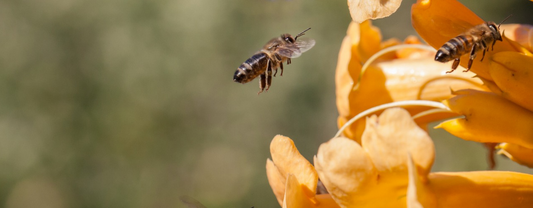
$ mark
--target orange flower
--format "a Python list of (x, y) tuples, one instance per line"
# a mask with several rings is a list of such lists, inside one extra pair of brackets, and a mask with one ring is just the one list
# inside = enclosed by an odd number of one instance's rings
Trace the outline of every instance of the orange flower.
[[(439, 126), (464, 139), (482, 142), (506, 143), (498, 145), (499, 152), (524, 165), (533, 166), (533, 99), (533, 75), (528, 72), (533, 71), (533, 58), (524, 40), (518, 43), (505, 37), (493, 52), (488, 53), (484, 65), (476, 60), (473, 70), (481, 80), (471, 78), (473, 74), (465, 73), (445, 74), (451, 66), (434, 61), (435, 50), (429, 50), (416, 39), (411, 37), (406, 40), (407, 46), (394, 39), (382, 42), (379, 30), (371, 25), (370, 20), (359, 24), (352, 22), (340, 50), (336, 74), (336, 91), (339, 116), (338, 123), (341, 127), (337, 136), (320, 146), (314, 160), (314, 168), (298, 151), (291, 139), (276, 135), (271, 144), (272, 160), (267, 160), (267, 175), (273, 191), (282, 207), (439, 207), (530, 207), (533, 202), (533, 175), (503, 171), (441, 172), (430, 173), (435, 154), (432, 140), (421, 126), (430, 120), (459, 114), (465, 117), (442, 122)], [(430, 45), (436, 48), (465, 30), (484, 21), (454, 0), (419, 0), (413, 7), (413, 24)], [(317, 193), (318, 180), (322, 182), (328, 193)], [(433, 34), (426, 32), (438, 29), (444, 30)], [(396, 108), (392, 106), (412, 106), (408, 109)], [(439, 116), (427, 116), (439, 111)], [(481, 87), (481, 81), (488, 87)], [(346, 137), (338, 136), (343, 132)]]
[[(282, 207), (423, 207), (427, 208), (438, 207), (473, 207), (474, 205), (482, 207), (529, 207), (533, 202), (533, 175), (501, 171), (481, 171), (449, 173), (445, 172), (430, 173), (435, 155), (434, 144), (425, 131), (419, 128), (406, 110), (399, 108), (392, 108), (384, 111), (379, 117), (374, 115), (368, 118), (361, 144), (344, 137), (336, 137), (321, 145), (314, 159), (315, 168), (299, 154), (293, 142), (287, 137), (277, 136), (272, 140), (271, 151), (274, 162), (267, 160), (267, 173), (269, 181)], [(317, 174), (330, 194), (315, 194)]]
[[(342, 126), (350, 119), (364, 110), (383, 104), (403, 100), (433, 100), (438, 101), (451, 97), (450, 89), (471, 89), (486, 90), (478, 79), (472, 79), (474, 73), (445, 74), (450, 68), (433, 60), (434, 50), (420, 49), (428, 46), (423, 45), (414, 37), (407, 38), (406, 43), (411, 45), (400, 45), (398, 40), (393, 39), (382, 42), (379, 29), (372, 26), (370, 20), (359, 24), (352, 22), (342, 43), (336, 71), (336, 87), (337, 107), (339, 112), (338, 125)], [(344, 133), (347, 137), (359, 142), (364, 124), (364, 120), (351, 125)], [(424, 121), (427, 122), (448, 117), (456, 114), (446, 114)], [(410, 112), (417, 113), (429, 108), (410, 108)], [(393, 46), (399, 49), (383, 53), (382, 51), (389, 50)]]
[(368, 118), (361, 144), (343, 137), (333, 138), (328, 142), (321, 145), (315, 158), (315, 166), (322, 181), (337, 203), (343, 207), (404, 207), (406, 203), (405, 196), (408, 182), (407, 159), (407, 153), (411, 151), (422, 180), (426, 177), (430, 170), (433, 163), (434, 153), (434, 147), (431, 139), (426, 132), (418, 127), (406, 110), (398, 108), (386, 109), (379, 117), (375, 116)]
[[(533, 73), (533, 56), (531, 52), (531, 37), (533, 37), (532, 27), (525, 25), (503, 25), (501, 29), (509, 33), (509, 39), (504, 32), (503, 41), (495, 44), (494, 51), (490, 50), (485, 54), (485, 61), (481, 62), (479, 55), (471, 68), (484, 83), (493, 93), (485, 93), (473, 91), (458, 91), (457, 96), (444, 102), (453, 111), (466, 117), (451, 120), (444, 122), (438, 126), (463, 139), (481, 142), (505, 142), (512, 146), (519, 144), (520, 148), (509, 148), (512, 150), (533, 148), (533, 131), (531, 127), (533, 123)], [(419, 0), (412, 8), (412, 22), (419, 35), (435, 48), (438, 48), (451, 39), (484, 21), (463, 5), (454, 0)], [(517, 151), (511, 151), (504, 154), (510, 157)], [(468, 60), (467, 53), (461, 60)], [(461, 64), (466, 65), (466, 61)]]
[(282, 207), (333, 207), (338, 207), (329, 194), (316, 195), (318, 176), (314, 168), (299, 152), (290, 138), (278, 135), (271, 141), (271, 150), (272, 160), (268, 159), (266, 167), (268, 180), (278, 201)]

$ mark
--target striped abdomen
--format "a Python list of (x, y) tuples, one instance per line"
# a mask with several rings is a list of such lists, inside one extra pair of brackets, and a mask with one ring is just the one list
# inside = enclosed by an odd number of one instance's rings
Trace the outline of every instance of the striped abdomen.
[(233, 79), (236, 82), (242, 83), (246, 83), (252, 80), (266, 71), (268, 63), (269, 56), (265, 53), (263, 52), (259, 52), (248, 59), (242, 64), (241, 64), (235, 72)]
[(474, 37), (470, 35), (460, 35), (456, 37), (445, 43), (437, 52), (435, 58), (436, 61), (443, 62), (447, 62), (454, 59), (459, 58), (463, 55), (471, 52), (472, 47), (474, 43)]

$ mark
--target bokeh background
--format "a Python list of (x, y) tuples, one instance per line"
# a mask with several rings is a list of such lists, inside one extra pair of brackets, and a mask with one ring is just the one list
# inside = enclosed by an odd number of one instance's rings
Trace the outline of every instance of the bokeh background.
[[(0, 207), (132, 207), (185, 207), (179, 196), (192, 197), (208, 207), (279, 207), (266, 179), (265, 166), (271, 140), (277, 133), (291, 137), (305, 158), (311, 159), (320, 144), (330, 139), (337, 130), (334, 85), (334, 75), (338, 51), (350, 19), (346, 1), (305, 0), (158, 0), (152, 1), (130, 0), (0, 0)], [(309, 27), (313, 28), (305, 35), (317, 41), (315, 47), (286, 67), (284, 76), (275, 78), (269, 91), (258, 96), (258, 81), (243, 85), (232, 82), (234, 70), (270, 39), (284, 33), (296, 34)], [(434, 171), (486, 170), (486, 152), (482, 145), (461, 140), (439, 130), (431, 130), (438, 151)], [(509, 23), (532, 23), (533, 3), (525, 0), (501, 1), (461, 1), (484, 19), (499, 22), (512, 13)], [(406, 1), (392, 17), (373, 22), (382, 29), (383, 38), (404, 38), (415, 33), (410, 24), (410, 7), (414, 0)], [(497, 169), (533, 173), (533, 171), (499, 157)]]

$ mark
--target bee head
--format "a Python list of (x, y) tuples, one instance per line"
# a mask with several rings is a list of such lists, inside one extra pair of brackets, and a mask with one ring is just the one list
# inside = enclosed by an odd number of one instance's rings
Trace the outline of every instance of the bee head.
[(294, 38), (289, 34), (283, 34), (281, 37), (283, 41), (287, 42), (288, 43), (293, 43), (295, 42), (295, 38)]
[(489, 21), (488, 23), (487, 21), (487, 25), (491, 31), (492, 34), (496, 41), (497, 40), (502, 41), (502, 37), (500, 32), (499, 25), (497, 25), (493, 22)]
[(508, 16), (497, 25), (493, 22), (487, 22), (487, 24), (491, 30), (495, 35), (495, 39), (498, 40), (502, 41), (502, 37), (500, 31), (500, 27), (503, 22), (504, 22), (512, 16), (512, 14)]
[(281, 37), (285, 42), (290, 43), (294, 43), (297, 39), (299, 37), (304, 35), (306, 31), (310, 30), (312, 28), (309, 28), (305, 30), (298, 34), (294, 37), (293, 37), (289, 34), (283, 34)]

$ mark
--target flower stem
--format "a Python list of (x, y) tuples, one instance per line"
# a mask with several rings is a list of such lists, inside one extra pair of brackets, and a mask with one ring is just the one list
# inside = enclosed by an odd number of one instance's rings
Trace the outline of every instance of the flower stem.
[[(436, 108), (442, 111), (435, 111), (432, 113), (436, 112), (449, 111), (451, 110), (445, 105), (439, 102), (434, 101), (420, 100), (407, 100), (405, 101), (398, 101), (384, 104), (370, 108), (362, 112), (355, 116), (343, 125), (338, 131), (334, 137), (338, 137), (343, 133), (345, 129), (356, 121), (372, 113), (393, 107), (419, 106), (424, 106)], [(429, 115), (427, 114), (422, 114), (426, 112), (423, 112), (418, 114), (415, 116), (421, 117), (419, 116)]]

